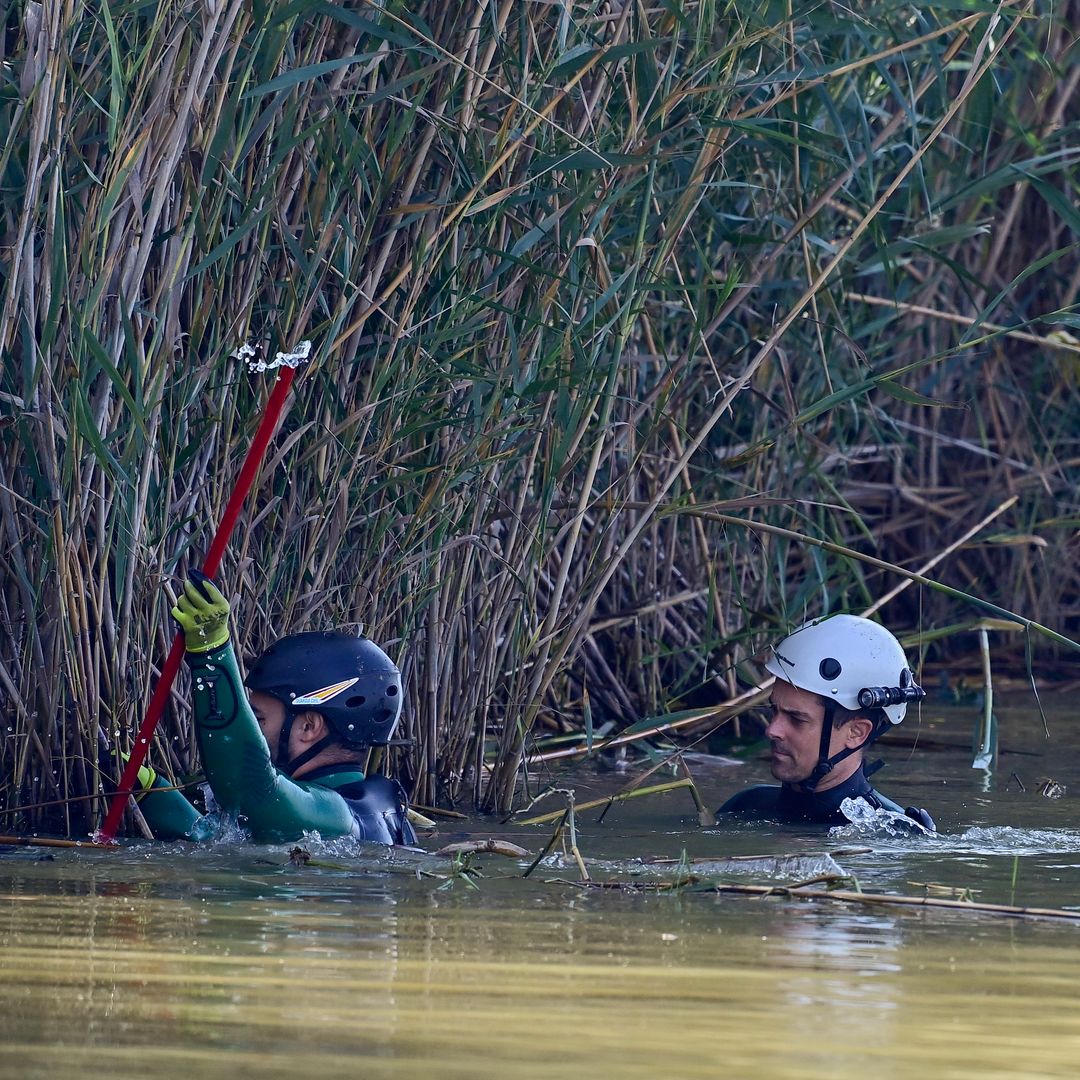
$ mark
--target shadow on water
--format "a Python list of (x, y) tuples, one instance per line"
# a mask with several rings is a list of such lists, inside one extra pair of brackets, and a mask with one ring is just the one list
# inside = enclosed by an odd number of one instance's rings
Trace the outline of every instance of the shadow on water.
[[(129, 844), (112, 851), (12, 849), (0, 858), (0, 935), (5, 963), (0, 989), (0, 1077), (229, 1077), (577, 1077), (599, 1073), (630, 1077), (912, 1077), (1073, 1076), (1080, 1045), (1074, 988), (1080, 975), (1080, 925), (979, 916), (961, 911), (860, 908), (776, 896), (748, 898), (705, 891), (581, 890), (574, 859), (557, 851), (523, 881), (527, 860), (477, 856), (480, 878), (452, 877), (448, 859), (309, 839), (307, 865), (293, 865), (288, 846)], [(1068, 907), (1080, 896), (1080, 833), (1073, 826), (1075, 747), (1055, 743), (1053, 758), (1024, 757), (1025, 789), (1008, 784), (1011, 762), (986, 782), (962, 751), (894, 752), (880, 786), (894, 798), (931, 807), (943, 830), (935, 837), (895, 835), (879, 823), (818, 830), (727, 824), (701, 830), (684, 791), (622, 805), (603, 820), (582, 813), (577, 837), (592, 878), (631, 882), (670, 876), (682, 866), (713, 880), (783, 883), (841, 872), (867, 890), (915, 895), (930, 888), (963, 891), (980, 901)], [(714, 805), (740, 786), (767, 778), (761, 762), (701, 772), (698, 783)], [(551, 828), (473, 823), (459, 835), (445, 828), (436, 843), (493, 833), (538, 852)], [(1065, 791), (1059, 800), (1038, 795), (1037, 776), (1052, 770)], [(579, 771), (574, 782), (591, 791), (610, 781)]]

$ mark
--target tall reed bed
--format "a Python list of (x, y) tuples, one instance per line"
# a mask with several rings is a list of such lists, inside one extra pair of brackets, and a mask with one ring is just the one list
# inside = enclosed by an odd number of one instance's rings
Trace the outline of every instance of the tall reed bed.
[[(143, 710), (172, 633), (166, 590), (207, 545), (269, 388), (234, 356), (245, 341), (269, 353), (310, 338), (315, 350), (222, 575), (246, 654), (291, 630), (360, 623), (401, 660), (410, 692), (397, 766), (416, 798), (504, 810), (514, 803), (523, 752), (535, 736), (626, 723), (735, 693), (741, 664), (763, 640), (806, 614), (867, 605), (896, 579), (797, 537), (823, 539), (909, 567), (944, 547), (1011, 493), (1017, 504), (935, 571), (942, 580), (1074, 634), (1077, 626), (1077, 205), (1077, 1), (845, 6), (771, 2), (367, 3), (120, 2), (101, 4), (12, 4), (0, 46), (0, 427), (0, 699), (7, 730), (0, 769), (9, 824), (86, 829)], [(196, 769), (182, 685), (151, 754), (173, 776)], [(902, 593), (883, 613), (896, 626), (956, 621), (955, 603), (921, 587)], [(777, 525), (797, 535), (756, 533), (739, 520)]]

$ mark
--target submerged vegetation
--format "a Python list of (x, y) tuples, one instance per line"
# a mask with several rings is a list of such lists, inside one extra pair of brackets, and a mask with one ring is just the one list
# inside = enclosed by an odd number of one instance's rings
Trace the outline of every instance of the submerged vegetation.
[[(270, 388), (236, 354), (248, 342), (267, 356), (310, 338), (313, 352), (221, 573), (245, 654), (290, 631), (359, 622), (404, 665), (408, 705), (394, 765), (420, 803), (507, 810), (516, 803), (522, 758), (538, 735), (593, 734), (731, 698), (754, 681), (754, 650), (805, 614), (868, 608), (904, 581), (880, 563), (917, 570), (948, 549), (929, 577), (1076, 638), (1080, 623), (1078, 379), (1080, 375), (1077, 0), (840, 5), (765, 0), (579, 3), (166, 0), (87, 5), (16, 1), (0, 36), (0, 704), (7, 729), (0, 766), (6, 827), (83, 830), (104, 812), (101, 790), (115, 779), (173, 634), (165, 589), (204, 553)], [(893, 628), (926, 631), (980, 614), (918, 582), (892, 596), (880, 611)], [(197, 770), (181, 684), (150, 754), (171, 778)], [(1058, 655), (1036, 642), (1035, 662)]]

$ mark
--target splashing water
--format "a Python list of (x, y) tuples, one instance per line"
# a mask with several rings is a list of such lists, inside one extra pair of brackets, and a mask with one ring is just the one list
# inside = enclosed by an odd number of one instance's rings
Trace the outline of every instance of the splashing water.
[(845, 798), (841, 803), (840, 810), (851, 824), (832, 828), (829, 836), (838, 839), (864, 838), (868, 833), (893, 837), (909, 837), (913, 835), (936, 836), (919, 823), (903, 814), (881, 808), (874, 808), (861, 798)]
[(256, 346), (250, 343), (245, 343), (241, 345), (230, 354), (230, 358), (233, 358), (245, 361), (249, 360), (255, 356), (257, 351)]
[(266, 361), (257, 359), (257, 347), (250, 343), (244, 343), (231, 353), (230, 356), (245, 362), (250, 373), (258, 373), (282, 367), (297, 368), (309, 358), (312, 344), (310, 340), (303, 340), (292, 352), (278, 352), (272, 360)]
[(950, 851), (982, 855), (1024, 856), (1080, 853), (1080, 832), (1066, 829), (1046, 829), (1018, 828), (1010, 826), (973, 826), (960, 833), (942, 838)]
[[(1022, 856), (1080, 855), (1080, 831), (1071, 829), (1020, 828), (1009, 826), (972, 826), (956, 833), (930, 833), (918, 823), (902, 815), (882, 809), (876, 810), (860, 799), (845, 799), (841, 805), (842, 812), (848, 817), (850, 824), (833, 828), (828, 832), (831, 839), (844, 842), (873, 839), (876, 851), (911, 851), (910, 840), (928, 837), (934, 840), (933, 850), (935, 855)], [(889, 844), (890, 840), (901, 841), (898, 845)]]
[(231, 816), (220, 810), (215, 809), (209, 812), (195, 822), (190, 834), (192, 839), (200, 843), (218, 846), (226, 846), (246, 843), (249, 839), (247, 831)]

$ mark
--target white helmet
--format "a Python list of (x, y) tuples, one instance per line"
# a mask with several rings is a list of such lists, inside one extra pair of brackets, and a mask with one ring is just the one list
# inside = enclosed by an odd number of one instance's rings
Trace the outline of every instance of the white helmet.
[(888, 630), (866, 618), (845, 614), (841, 614), (810, 621), (797, 629), (771, 649), (764, 666), (773, 675), (801, 689), (812, 692), (853, 711), (882, 707), (891, 725), (899, 724), (905, 716), (908, 701), (924, 697), (925, 693), (915, 683), (902, 647)]

